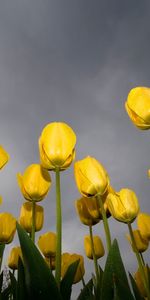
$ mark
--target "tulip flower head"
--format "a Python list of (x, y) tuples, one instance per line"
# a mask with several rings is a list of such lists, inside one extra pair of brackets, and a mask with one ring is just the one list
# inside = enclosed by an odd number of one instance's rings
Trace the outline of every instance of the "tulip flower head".
[(75, 156), (75, 152), (76, 136), (74, 132), (71, 127), (64, 123), (58, 122), (52, 122), (54, 123), (49, 123), (43, 130), (39, 139), (39, 145), (40, 157), (41, 163), (43, 167), (49, 170), (56, 170), (57, 168), (60, 170), (64, 170), (69, 167), (73, 160)]
[(42, 167), (41, 165), (37, 164), (33, 164), (29, 166), (28, 166), (25, 171), (23, 175), (19, 174), (17, 174), (18, 183), (22, 193), (25, 199), (29, 201), (35, 201), (37, 202), (43, 200), (44, 198), (47, 194), (50, 188), (51, 184), (51, 178), (47, 170)]
[(99, 205), (97, 199), (93, 197), (94, 198), (89, 198), (83, 197), (78, 200), (75, 201), (75, 205), (76, 211), (80, 219), (80, 220), (84, 225), (88, 225), (88, 226), (97, 224), (100, 220), (100, 214)]
[(1, 144), (0, 146), (0, 169), (2, 169), (8, 161), (9, 159), (9, 155), (5, 150)]
[[(21, 210), (19, 220), (20, 225), (29, 233), (31, 233), (32, 229), (32, 203), (30, 202), (26, 202), (22, 205)], [(41, 230), (43, 225), (44, 217), (44, 211), (42, 206), (35, 204), (35, 230), (36, 232)]]
[[(139, 291), (142, 297), (145, 297), (147, 296), (147, 293), (143, 283), (142, 276), (142, 275), (139, 269), (138, 269), (136, 273), (134, 274), (134, 278)], [(150, 271), (149, 267), (147, 266), (145, 266), (144, 269), (145, 275), (148, 280), (148, 274)], [(145, 299), (147, 298), (143, 298)]]
[(74, 172), (75, 170), (75, 178), (78, 189), (81, 194), (85, 197), (95, 197), (99, 195), (102, 196), (106, 191), (109, 185), (109, 178), (107, 173), (103, 166), (96, 159), (92, 157), (89, 156), (84, 159), (76, 162)]
[(137, 225), (141, 235), (143, 239), (145, 239), (149, 241), (150, 241), (150, 215), (145, 213), (139, 213), (137, 217)]
[(53, 232), (48, 232), (44, 234), (43, 234), (39, 237), (38, 244), (39, 247), (44, 256), (49, 258), (50, 257), (55, 256), (56, 254), (56, 234)]
[(138, 87), (131, 89), (131, 90), (127, 98), (125, 105), (126, 110), (131, 120), (135, 126), (142, 130), (145, 130), (150, 129), (150, 88), (144, 87)]
[[(136, 247), (136, 249), (137, 249), (139, 253), (141, 253), (147, 250), (149, 245), (149, 241), (145, 239), (143, 239), (141, 235), (139, 230), (133, 230), (133, 235)], [(129, 235), (127, 235), (127, 238), (131, 245), (134, 252), (135, 252), (134, 245), (133, 247), (131, 239)]]
[[(93, 236), (93, 240), (95, 255), (97, 259), (104, 256), (105, 252), (104, 247), (102, 241), (99, 236)], [(84, 241), (84, 248), (86, 256), (90, 259), (93, 259), (92, 248), (90, 236), (85, 236)]]
[(11, 251), (8, 258), (8, 264), (9, 268), (11, 268), (13, 270), (19, 269), (18, 268), (19, 257), (20, 258), (22, 259), (22, 254), (21, 249), (20, 247), (13, 247), (11, 250)]
[(64, 277), (70, 265), (76, 261), (80, 260), (79, 261), (79, 262), (76, 273), (74, 279), (73, 283), (75, 284), (79, 282), (83, 277), (85, 272), (84, 265), (84, 261), (83, 256), (77, 254), (73, 254), (65, 253), (63, 254), (62, 255), (62, 263), (61, 274), (62, 278)]
[(7, 213), (3, 212), (5, 213), (0, 213), (0, 243), (4, 243), (6, 244), (11, 243), (14, 237), (16, 229), (16, 219), (9, 213)]
[(137, 216), (137, 215), (139, 211), (139, 207), (138, 200), (134, 191), (131, 190), (126, 188), (127, 189), (121, 189), (120, 192), (113, 194), (110, 193), (107, 198), (107, 202), (108, 208), (109, 209), (112, 216), (119, 221), (125, 223), (132, 223)]

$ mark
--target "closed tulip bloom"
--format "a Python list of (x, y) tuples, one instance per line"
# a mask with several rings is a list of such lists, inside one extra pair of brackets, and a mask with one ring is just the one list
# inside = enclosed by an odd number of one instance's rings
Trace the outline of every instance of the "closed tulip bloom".
[(137, 217), (137, 225), (141, 235), (143, 239), (145, 239), (149, 241), (150, 241), (150, 215), (145, 213), (139, 213)]
[[(142, 297), (146, 297), (147, 295), (147, 293), (143, 283), (142, 276), (140, 271), (139, 268), (135, 274), (134, 273), (134, 278), (137, 286)], [(145, 268), (144, 266), (144, 271), (147, 278), (148, 280), (148, 268), (150, 268), (146, 266)]]
[(85, 225), (89, 225), (88, 226), (97, 224), (100, 220), (100, 213), (99, 206), (98, 202), (96, 198), (89, 198), (83, 197), (78, 200), (75, 201), (75, 205), (76, 211), (79, 217), (81, 222)]
[[(102, 241), (99, 236), (93, 236), (94, 249), (96, 258), (99, 259), (99, 258), (104, 256), (105, 252), (104, 247)], [(92, 249), (90, 236), (85, 236), (84, 241), (84, 248), (86, 256), (90, 259), (93, 259)]]
[(4, 243), (6, 244), (11, 243), (11, 242), (13, 239), (15, 234), (16, 228), (16, 219), (9, 213), (7, 213), (3, 212), (5, 213), (0, 213), (0, 243)]
[(9, 155), (5, 150), (1, 144), (0, 146), (0, 169), (2, 169), (8, 161), (9, 159)]
[(19, 174), (17, 174), (18, 183), (20, 187), (22, 193), (25, 199), (29, 201), (35, 201), (37, 202), (43, 200), (44, 198), (47, 194), (50, 188), (51, 184), (51, 179), (49, 174), (47, 170), (46, 170), (38, 164), (33, 164), (29, 166), (28, 166), (25, 171), (23, 175)]
[(44, 234), (43, 234), (39, 237), (38, 244), (39, 247), (44, 256), (47, 257), (55, 256), (56, 254), (56, 234), (53, 232), (48, 232)]
[(75, 152), (76, 136), (74, 132), (71, 127), (64, 123), (58, 122), (52, 122), (54, 123), (49, 123), (43, 130), (39, 139), (39, 147), (41, 163), (43, 167), (49, 170), (54, 170), (57, 168), (60, 170), (64, 170), (69, 167), (73, 160), (75, 156)]
[(8, 258), (8, 264), (9, 268), (11, 268), (13, 270), (19, 269), (18, 268), (19, 257), (20, 258), (22, 259), (22, 254), (21, 249), (20, 247), (13, 247), (11, 250), (11, 251)]
[(80, 260), (79, 261), (79, 262), (76, 273), (74, 279), (73, 283), (75, 284), (79, 282), (83, 277), (85, 272), (84, 265), (84, 261), (83, 256), (77, 254), (73, 254), (65, 253), (62, 256), (62, 263), (61, 274), (62, 278), (63, 278), (67, 271), (70, 265), (76, 261)]
[[(19, 220), (20, 225), (29, 233), (31, 233), (32, 229), (32, 203), (30, 202), (26, 202), (22, 205), (21, 210)], [(41, 230), (43, 226), (44, 216), (44, 210), (42, 206), (36, 204), (35, 207), (35, 230), (36, 232)]]
[(119, 193), (113, 194), (110, 193), (107, 198), (107, 202), (108, 208), (109, 209), (112, 216), (120, 222), (129, 223), (133, 222), (134, 220), (137, 216), (139, 211), (139, 207), (138, 200), (134, 191), (130, 190), (131, 189), (123, 188), (125, 189), (121, 189)]
[(131, 120), (134, 124), (134, 125), (140, 129), (145, 130), (150, 128), (150, 88), (144, 87), (138, 87), (131, 89), (131, 90), (127, 98), (125, 105), (126, 110)]
[(104, 195), (109, 185), (109, 178), (107, 173), (103, 166), (96, 159), (92, 157), (89, 156), (84, 159), (76, 162), (74, 172), (75, 170), (75, 178), (78, 189), (81, 194), (85, 197), (94, 197), (98, 195), (102, 196), (103, 195)]
[[(141, 253), (147, 250), (149, 245), (149, 241), (145, 239), (143, 239), (141, 235), (139, 230), (133, 230), (133, 234), (136, 247), (136, 249), (137, 249), (139, 253)], [(131, 239), (129, 235), (127, 235), (127, 239), (128, 239), (131, 245), (134, 252), (135, 252), (134, 245), (133, 247)]]

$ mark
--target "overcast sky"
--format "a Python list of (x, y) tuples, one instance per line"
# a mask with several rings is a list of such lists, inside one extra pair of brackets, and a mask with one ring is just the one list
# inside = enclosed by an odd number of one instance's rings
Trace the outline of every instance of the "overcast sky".
[[(124, 109), (124, 104), (130, 89), (136, 86), (150, 86), (149, 80), (150, 76), (150, 0), (144, 0), (90, 0), (59, 1), (55, 0), (10, 0), (0, 1), (0, 142), (9, 153), (11, 158), (9, 163), (0, 173), (0, 192), (3, 197), (3, 204), (0, 210), (12, 212), (17, 218), (23, 201), (16, 179), (16, 172), (22, 172), (30, 163), (39, 163), (38, 139), (43, 128), (46, 124), (55, 121), (62, 121), (67, 123), (73, 128), (77, 135), (76, 160), (81, 159), (88, 155), (94, 156), (106, 167), (111, 179), (111, 183), (116, 190), (126, 187), (133, 189), (137, 194), (142, 212), (150, 212), (150, 183), (147, 177), (147, 171), (150, 166), (150, 131), (144, 132), (137, 130), (130, 121)], [(74, 200), (80, 197), (74, 181), (73, 164), (69, 169), (62, 173), (63, 231), (63, 251), (83, 253), (83, 236), (88, 233), (88, 228), (80, 223), (74, 208)], [(127, 226), (110, 219), (111, 235), (118, 238), (122, 255), (128, 270), (134, 272), (137, 267), (136, 260), (132, 254), (125, 256), (131, 250), (125, 238)], [(54, 174), (52, 174), (53, 183), (52, 188), (47, 198), (41, 203), (45, 209), (45, 225), (42, 232), (55, 230), (55, 195)], [(94, 227), (94, 232), (100, 234), (105, 244), (102, 222)], [(85, 258), (88, 269), (87, 280), (93, 270), (92, 264)], [(149, 257), (149, 251), (144, 257)]]

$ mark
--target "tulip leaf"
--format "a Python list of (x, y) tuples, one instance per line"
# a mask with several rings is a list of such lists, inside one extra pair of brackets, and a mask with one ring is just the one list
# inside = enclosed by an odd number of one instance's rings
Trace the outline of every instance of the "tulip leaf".
[(143, 296), (142, 298), (141, 296), (135, 281), (132, 275), (129, 273), (129, 276), (131, 283), (134, 294), (136, 300), (144, 300)]
[(17, 230), (20, 242), (21, 248), (22, 251), (25, 271), (25, 277), (28, 293), (29, 295), (27, 299), (46, 300), (53, 299), (58, 300), (62, 300), (62, 298), (59, 291), (55, 280), (51, 271), (45, 262), (41, 254), (37, 248), (23, 228), (17, 223)]
[(10, 286), (11, 290), (10, 290), (12, 297), (13, 295), (13, 300), (16, 300), (16, 294), (17, 286), (17, 282), (15, 277), (12, 272), (9, 272), (10, 279), (11, 285)]
[(95, 298), (93, 294), (93, 281), (94, 280), (90, 279), (83, 289), (82, 289), (80, 294), (77, 299), (78, 300), (94, 300)]
[(0, 271), (1, 269), (2, 262), (4, 250), (5, 248), (5, 244), (0, 244)]
[(0, 275), (0, 294), (2, 290), (3, 280), (3, 270)]
[(20, 258), (18, 264), (18, 269), (17, 288), (16, 295), (17, 293), (17, 300), (26, 300), (27, 298), (27, 292), (25, 282), (25, 272), (23, 264)]
[[(102, 283), (101, 296), (102, 299), (112, 300), (114, 295), (114, 291), (116, 288), (116, 292), (122, 300), (132, 300), (134, 299), (130, 289), (127, 277), (123, 263), (121, 257), (118, 245), (117, 240), (115, 239), (112, 245), (107, 258), (105, 268), (103, 275)], [(120, 297), (120, 293), (122, 293), (121, 295)]]
[(66, 273), (63, 278), (61, 282), (60, 289), (60, 290), (63, 300), (69, 300), (71, 296), (72, 288), (73, 283), (76, 272), (79, 262), (79, 260), (74, 262), (68, 267), (68, 268)]

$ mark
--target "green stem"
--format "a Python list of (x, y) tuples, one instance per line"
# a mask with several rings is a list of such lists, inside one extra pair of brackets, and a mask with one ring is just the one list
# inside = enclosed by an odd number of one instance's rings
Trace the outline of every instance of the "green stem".
[(57, 169), (55, 170), (56, 178), (56, 226), (57, 238), (56, 255), (56, 268), (55, 277), (58, 287), (60, 287), (61, 271), (61, 252), (62, 234), (62, 221), (61, 204), (61, 200), (60, 183), (60, 173), (59, 169)]
[(83, 275), (81, 278), (83, 286), (83, 288), (86, 286), (85, 281)]
[(35, 243), (35, 208), (36, 204), (35, 201), (32, 201), (32, 225), (31, 238), (34, 243)]
[(128, 227), (132, 243), (134, 251), (135, 251), (136, 257), (138, 262), (139, 268), (142, 278), (143, 283), (147, 294), (147, 299), (150, 300), (150, 293), (148, 281), (144, 270), (144, 266), (140, 255), (137, 249), (133, 233), (131, 223), (128, 223)]
[(99, 281), (99, 272), (97, 260), (95, 253), (94, 245), (93, 236), (92, 226), (90, 224), (89, 229), (90, 235), (91, 245), (93, 258), (95, 270), (97, 285)]
[(142, 253), (140, 253), (140, 256), (143, 264), (145, 267), (145, 263), (144, 258)]
[(107, 218), (103, 203), (103, 202), (100, 196), (97, 196), (99, 203), (102, 215), (104, 228), (106, 237), (106, 240), (108, 252), (109, 252), (110, 248), (111, 248), (111, 237), (109, 227)]

